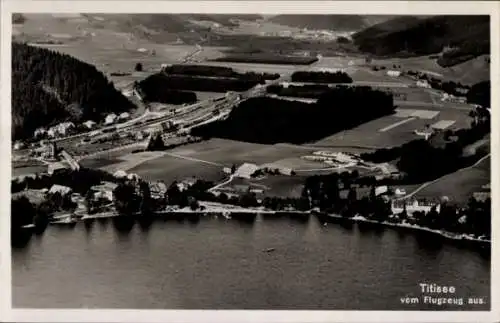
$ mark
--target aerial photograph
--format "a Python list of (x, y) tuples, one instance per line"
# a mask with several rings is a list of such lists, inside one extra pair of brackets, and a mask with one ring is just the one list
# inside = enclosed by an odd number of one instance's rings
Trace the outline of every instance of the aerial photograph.
[(11, 60), (11, 207), (12, 307), (19, 309), (112, 309), (297, 310), (484, 311), (491, 310), (490, 15), (178, 14), (68, 13), (13, 13), (12, 18)]

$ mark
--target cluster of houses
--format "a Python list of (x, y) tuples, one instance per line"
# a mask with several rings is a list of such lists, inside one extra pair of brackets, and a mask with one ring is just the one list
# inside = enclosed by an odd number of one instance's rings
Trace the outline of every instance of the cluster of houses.
[(352, 155), (341, 152), (336, 152), (316, 151), (310, 155), (302, 156), (301, 158), (306, 160), (313, 161), (322, 162), (331, 166), (342, 167), (351, 167), (356, 165), (361, 161), (357, 157)]
[[(53, 138), (66, 136), (76, 131), (76, 125), (72, 122), (62, 122), (47, 129), (42, 127), (35, 130), (34, 134), (34, 138), (38, 138), (45, 137)], [(124, 112), (118, 115), (111, 113), (105, 117), (104, 122), (105, 125), (109, 125), (113, 124), (118, 121), (124, 121), (130, 118), (130, 114), (128, 112)], [(97, 122), (90, 120), (85, 121), (81, 124), (84, 128), (89, 130), (93, 129), (97, 126)]]
[(466, 97), (462, 96), (458, 96), (458, 97), (451, 94), (445, 93), (444, 92), (441, 98), (441, 101), (446, 102), (460, 103), (463, 104), (467, 103), (467, 101)]

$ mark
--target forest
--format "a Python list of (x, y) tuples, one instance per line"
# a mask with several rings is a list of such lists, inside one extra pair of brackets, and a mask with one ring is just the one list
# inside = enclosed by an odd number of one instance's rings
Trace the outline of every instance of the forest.
[(150, 87), (161, 89), (194, 91), (207, 92), (218, 92), (222, 93), (230, 91), (238, 92), (247, 90), (253, 87), (259, 83), (258, 81), (250, 81), (231, 78), (213, 78), (182, 75), (173, 75), (161, 73), (150, 75), (150, 76), (140, 82), (139, 83), (139, 87), (146, 93), (157, 90), (151, 90)]
[(467, 60), (490, 52), (490, 20), (488, 15), (451, 15), (446, 16), (436, 16), (423, 18), (411, 16), (405, 16), (392, 19), (370, 27), (357, 33), (352, 36), (355, 43), (361, 51), (383, 56), (415, 56), (439, 53), (446, 49), (445, 53), (437, 60), (438, 64), (444, 67), (449, 67)]
[(325, 72), (303, 71), (297, 71), (292, 74), (292, 82), (302, 82), (307, 83), (305, 82), (318, 83), (352, 83), (353, 79), (346, 73), (341, 71), (333, 72)]
[(475, 84), (471, 87), (466, 96), (467, 98), (467, 102), (470, 103), (481, 105), (482, 107), (489, 108), (491, 107), (491, 81), (484, 81)]
[(342, 86), (323, 93), (316, 103), (312, 104), (295, 101), (289, 101), (266, 97), (252, 98), (243, 102), (234, 108), (227, 119), (202, 126), (192, 129), (192, 135), (203, 137), (218, 137), (250, 142), (269, 144), (285, 142), (300, 144), (319, 139), (336, 132), (353, 127), (367, 121), (393, 112), (394, 108), (392, 95), (385, 92), (374, 90), (368, 87), (348, 87)]
[(293, 85), (288, 86), (287, 88), (282, 85), (278, 85), (274, 84), (267, 87), (267, 93), (274, 94), (279, 96), (292, 97), (307, 98), (316, 99), (320, 97), (323, 93), (327, 92), (330, 88), (328, 85), (320, 84)]
[(135, 109), (134, 105), (120, 93), (106, 77), (93, 66), (68, 55), (45, 49), (14, 42), (12, 46), (12, 135), (13, 139), (23, 139), (31, 137), (36, 128), (50, 126), (63, 121), (71, 121), (76, 123), (88, 120), (101, 121), (107, 113), (119, 113)]
[(240, 73), (235, 71), (229, 67), (218, 66), (198, 65), (182, 65), (174, 64), (167, 67), (163, 69), (163, 72), (170, 75), (181, 75), (200, 76), (211, 77), (232, 78), (249, 81), (255, 81), (263, 84), (266, 80), (273, 80), (277, 79), (281, 76), (276, 73), (260, 73), (252, 72)]

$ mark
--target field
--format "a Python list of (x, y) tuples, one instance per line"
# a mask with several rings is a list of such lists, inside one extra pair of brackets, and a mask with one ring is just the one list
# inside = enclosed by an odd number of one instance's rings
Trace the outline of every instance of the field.
[(302, 190), (305, 182), (306, 176), (291, 176), (277, 175), (275, 176), (268, 176), (262, 179), (255, 180), (239, 179), (234, 179), (229, 183), (217, 189), (217, 191), (224, 192), (230, 194), (241, 194), (247, 192), (248, 189), (255, 190), (256, 195), (258, 198), (269, 197), (293, 197), (297, 198), (301, 196)]
[[(234, 164), (238, 166), (246, 162), (258, 164), (273, 163), (284, 166), (300, 169), (325, 168), (326, 165), (304, 161), (299, 157), (308, 154), (308, 150), (290, 145), (264, 145), (245, 143), (219, 139), (211, 139), (211, 140), (180, 147), (164, 152), (130, 154), (131, 150), (101, 154), (92, 158), (88, 158), (81, 162), (83, 166), (101, 168), (111, 171), (115, 171), (119, 169), (125, 169), (147, 179), (157, 180), (161, 179), (169, 182), (194, 176), (208, 180), (218, 181), (224, 177), (223, 167), (230, 167)], [(139, 162), (135, 167), (130, 167)]]

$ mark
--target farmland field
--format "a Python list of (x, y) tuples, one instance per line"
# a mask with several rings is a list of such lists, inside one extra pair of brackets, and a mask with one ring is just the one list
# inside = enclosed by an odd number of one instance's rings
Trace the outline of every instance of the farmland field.
[(319, 163), (313, 163), (301, 160), (300, 156), (307, 155), (309, 151), (299, 147), (295, 147), (292, 145), (264, 145), (218, 139), (212, 139), (205, 142), (191, 144), (171, 150), (167, 151), (165, 155), (152, 160), (147, 161), (129, 170), (145, 178), (156, 179), (172, 180), (171, 179), (195, 176), (208, 180), (218, 180), (223, 177), (222, 171), (223, 167), (230, 167), (234, 164), (238, 166), (246, 162), (259, 165), (269, 163), (275, 163), (281, 166), (301, 169), (317, 168), (319, 169), (328, 167)]

